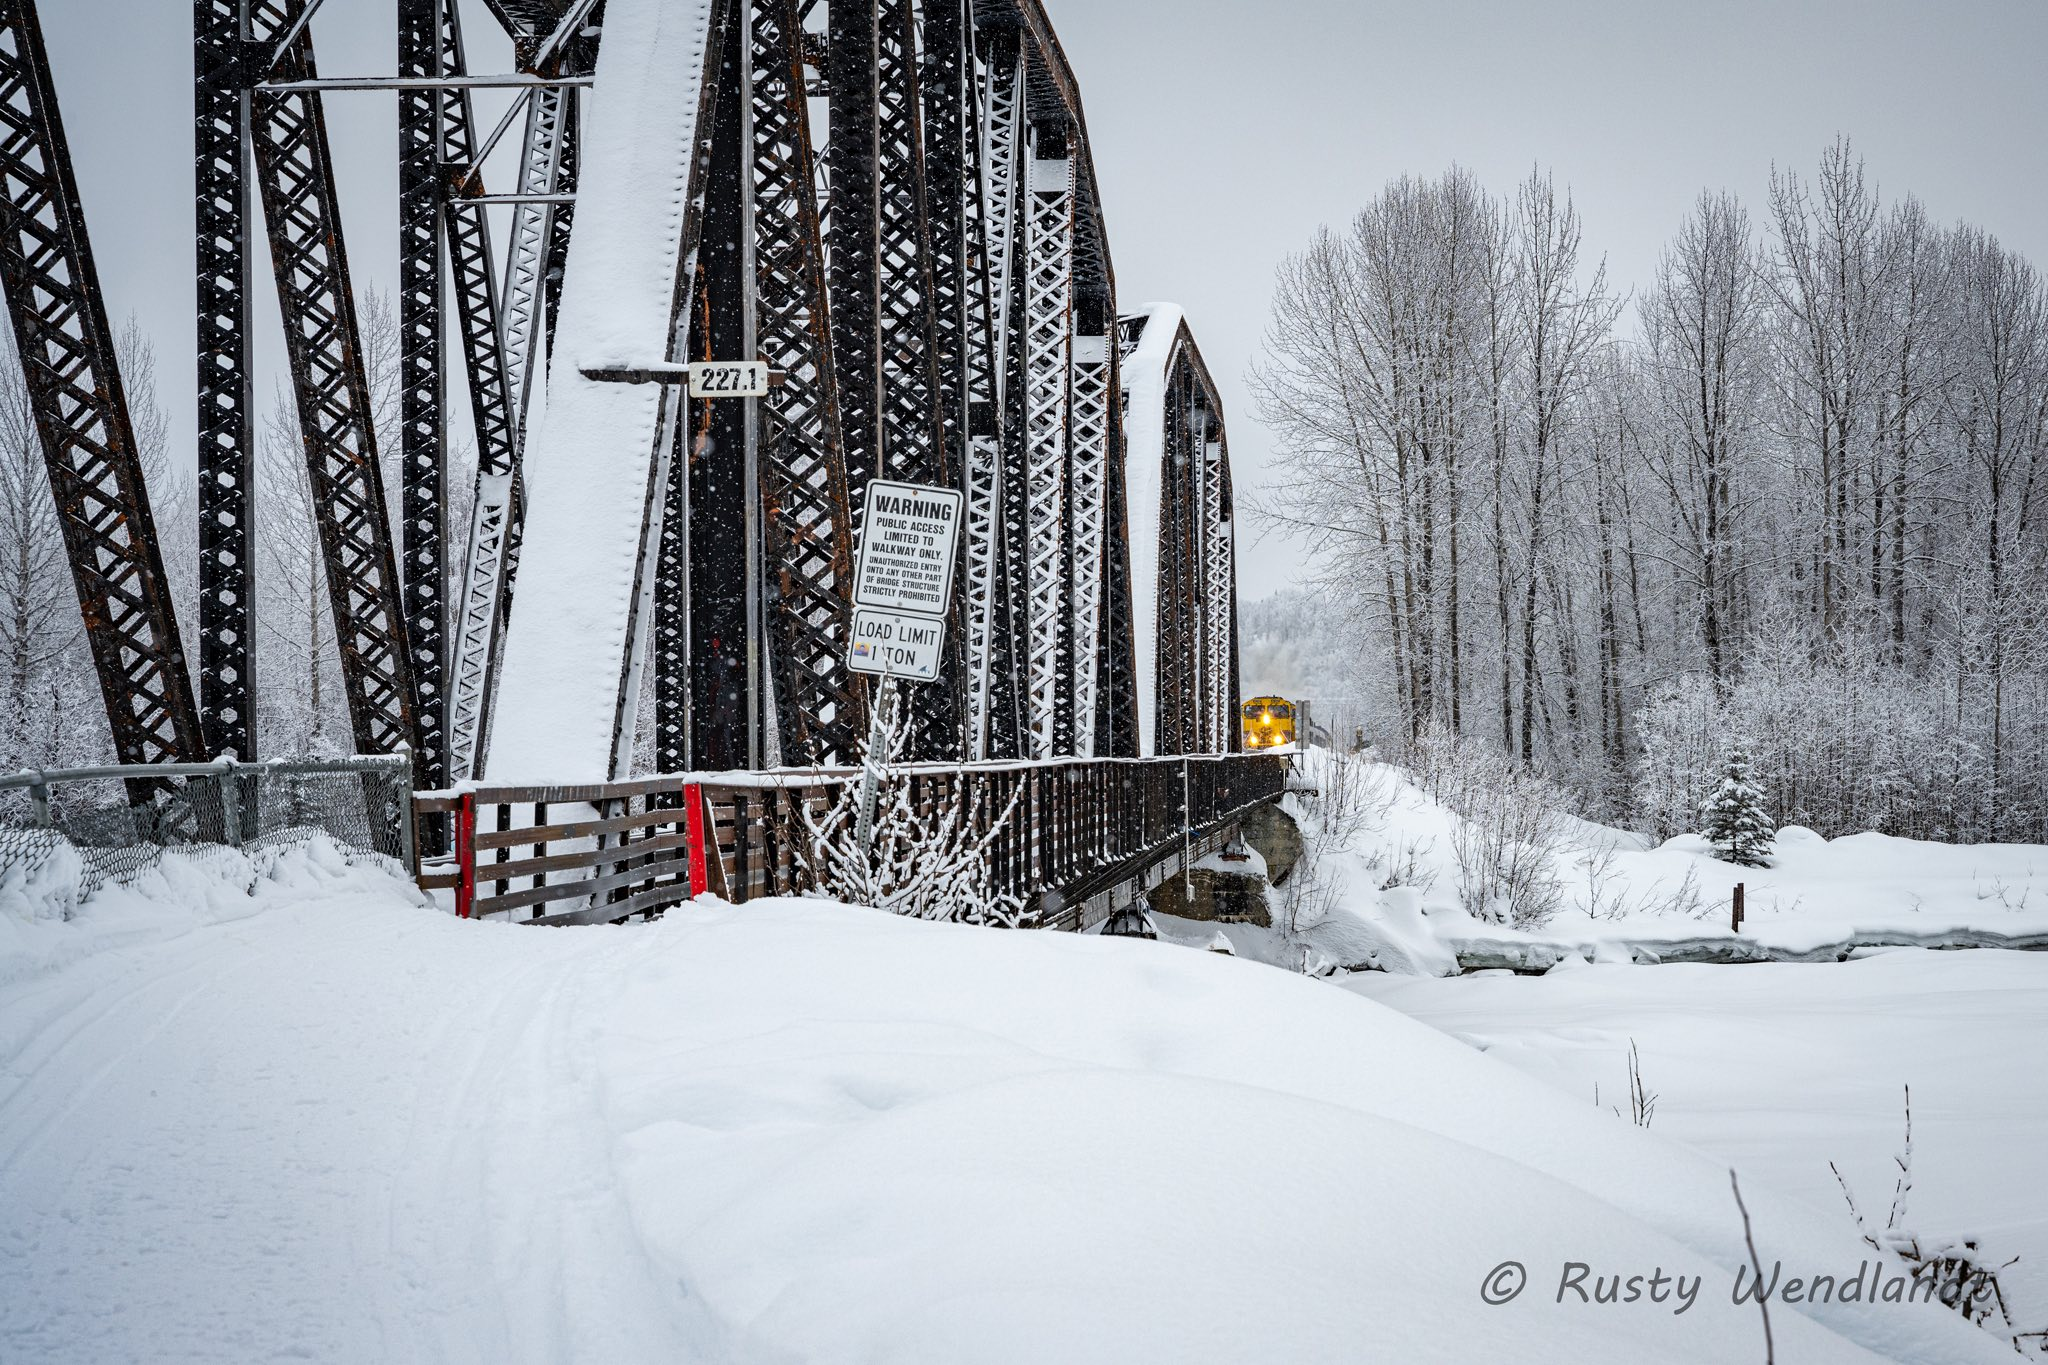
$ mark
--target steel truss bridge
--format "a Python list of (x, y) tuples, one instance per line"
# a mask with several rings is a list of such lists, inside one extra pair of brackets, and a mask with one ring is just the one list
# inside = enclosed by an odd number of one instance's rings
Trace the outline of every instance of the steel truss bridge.
[[(0, 274), (119, 758), (132, 765), (257, 757), (254, 418), (256, 246), (267, 239), (357, 751), (411, 750), (422, 789), (490, 781), (603, 784), (627, 780), (648, 687), (659, 772), (842, 767), (857, 760), (871, 693), (845, 666), (862, 489), (877, 476), (962, 490), (966, 525), (942, 682), (914, 688), (913, 758), (944, 763), (1133, 759), (1232, 752), (1239, 746), (1233, 500), (1223, 408), (1184, 319), (1168, 306), (1121, 312), (1080, 90), (1038, 0), (329, 0), (397, 23), (397, 70), (335, 77), (317, 66), (310, 21), (324, 0), (195, 0), (199, 573), (197, 670), (184, 657), (34, 0), (0, 0)], [(399, 448), (379, 450), (324, 103), (338, 91), (379, 91), (398, 102)], [(765, 400), (699, 401), (667, 378), (685, 361), (756, 357), (777, 373)], [(478, 457), (473, 518), (450, 525), (452, 394), (461, 390)], [(472, 72), (464, 22), (502, 26), (517, 70)], [(485, 162), (517, 145), (517, 183), (485, 184)], [(509, 112), (479, 119), (479, 89), (512, 90)], [(380, 470), (398, 462), (396, 508)]]

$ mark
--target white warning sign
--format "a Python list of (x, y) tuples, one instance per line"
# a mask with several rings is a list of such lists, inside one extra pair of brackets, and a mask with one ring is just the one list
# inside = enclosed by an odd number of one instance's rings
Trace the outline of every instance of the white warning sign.
[(854, 595), (855, 607), (920, 614), (943, 620), (948, 611), (964, 498), (957, 490), (876, 480), (868, 484)]

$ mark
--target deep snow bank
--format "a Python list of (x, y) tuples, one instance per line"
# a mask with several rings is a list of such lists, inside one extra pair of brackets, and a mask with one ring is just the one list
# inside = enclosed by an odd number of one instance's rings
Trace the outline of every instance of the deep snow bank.
[[(330, 868), (242, 896), (242, 918), (166, 912), (167, 921), (0, 988), (0, 1357), (13, 1360), (945, 1361), (1724, 1361), (1758, 1356), (1755, 1308), (1728, 1301), (1742, 1236), (1721, 1164), (1594, 1110), (1369, 1001), (1263, 967), (1148, 944), (931, 926), (818, 903), (690, 908), (651, 928), (539, 931), (457, 922)], [(1936, 1309), (1850, 1305), (1773, 1311), (1780, 1358), (1805, 1361), (1997, 1359), (1990, 1339)], [(1765, 1255), (1810, 1273), (1847, 1273), (1866, 1255), (1845, 1222), (1773, 1196), (1760, 1179), (1747, 1188)], [(1573, 1260), (1611, 1273), (1700, 1277), (1695, 1306), (1556, 1303), (1558, 1277)], [(1530, 1289), (1504, 1308), (1481, 1305), (1481, 1282), (1510, 1259), (1528, 1267)], [(91, 913), (43, 928), (59, 936), (96, 934)]]
[(46, 856), (0, 867), (0, 988), (99, 952), (174, 938), (199, 928), (249, 917), (268, 905), (301, 901), (310, 896), (365, 896), (396, 904), (425, 905), (425, 899), (395, 874), (396, 864), (378, 855), (348, 850), (322, 831), (308, 829), (283, 832), (259, 846), (242, 849), (205, 845), (164, 849), (148, 866), (121, 881), (106, 883), (87, 896), (93, 882), (78, 851), (59, 835), (49, 834)]

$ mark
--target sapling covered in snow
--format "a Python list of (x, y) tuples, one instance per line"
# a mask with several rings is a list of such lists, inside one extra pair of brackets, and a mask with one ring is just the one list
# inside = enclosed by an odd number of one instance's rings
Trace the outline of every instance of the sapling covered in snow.
[(1720, 786), (1709, 805), (1706, 836), (1714, 844), (1721, 859), (1740, 866), (1765, 867), (1777, 831), (1764, 805), (1764, 792), (1753, 779), (1750, 762), (1744, 750), (1737, 748), (1729, 754)]
[(1906, 1228), (1907, 1202), (1913, 1188), (1913, 1145), (1911, 1098), (1908, 1086), (1905, 1095), (1905, 1134), (1902, 1148), (1893, 1160), (1899, 1173), (1884, 1226), (1878, 1229), (1867, 1219), (1836, 1163), (1829, 1163), (1863, 1239), (1874, 1250), (1896, 1256), (1912, 1267), (1914, 1283), (1930, 1298), (1956, 1311), (1975, 1324), (2012, 1335), (2015, 1349), (2025, 1354), (2024, 1338), (2041, 1334), (2018, 1334), (1998, 1273), (2017, 1263), (2016, 1257), (1993, 1269), (1982, 1260), (1977, 1242), (1969, 1239), (1925, 1239)]
[(819, 887), (834, 898), (924, 920), (1017, 927), (1025, 921), (1025, 907), (1014, 894), (997, 892), (992, 881), (990, 850), (1013, 814), (1022, 788), (993, 818), (978, 789), (956, 775), (912, 773), (901, 762), (911, 722), (893, 687), (883, 687), (876, 703), (884, 711), (862, 761), (878, 771), (872, 830), (864, 846), (860, 828), (860, 783), (849, 784), (836, 804), (821, 815), (804, 808), (812, 876)]

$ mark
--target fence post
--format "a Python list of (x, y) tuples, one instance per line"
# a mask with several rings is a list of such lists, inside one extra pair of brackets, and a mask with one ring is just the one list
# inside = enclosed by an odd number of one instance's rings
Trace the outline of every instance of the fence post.
[(404, 766), (398, 773), (400, 788), (397, 794), (397, 805), (399, 820), (399, 857), (416, 882), (420, 874), (420, 850), (417, 835), (417, 824), (415, 806), (415, 771), (411, 746), (402, 742), (398, 747), (397, 757), (402, 758)]
[(683, 787), (691, 899), (705, 895), (709, 886), (704, 793), (702, 784), (690, 783)]
[(221, 810), (223, 841), (229, 847), (239, 848), (243, 845), (241, 779), (235, 759), (224, 753), (216, 762), (218, 773), (215, 779), (216, 794)]
[(37, 827), (47, 829), (53, 826), (50, 796), (50, 790), (41, 771), (33, 771), (30, 775), (34, 778), (29, 788), (32, 818)]
[(473, 790), (461, 794), (456, 835), (459, 880), (457, 888), (457, 910), (460, 917), (466, 919), (472, 918), (476, 895), (476, 796)]
[(1737, 883), (1733, 889), (1732, 928), (1738, 934), (1741, 930), (1745, 912), (1745, 883)]

